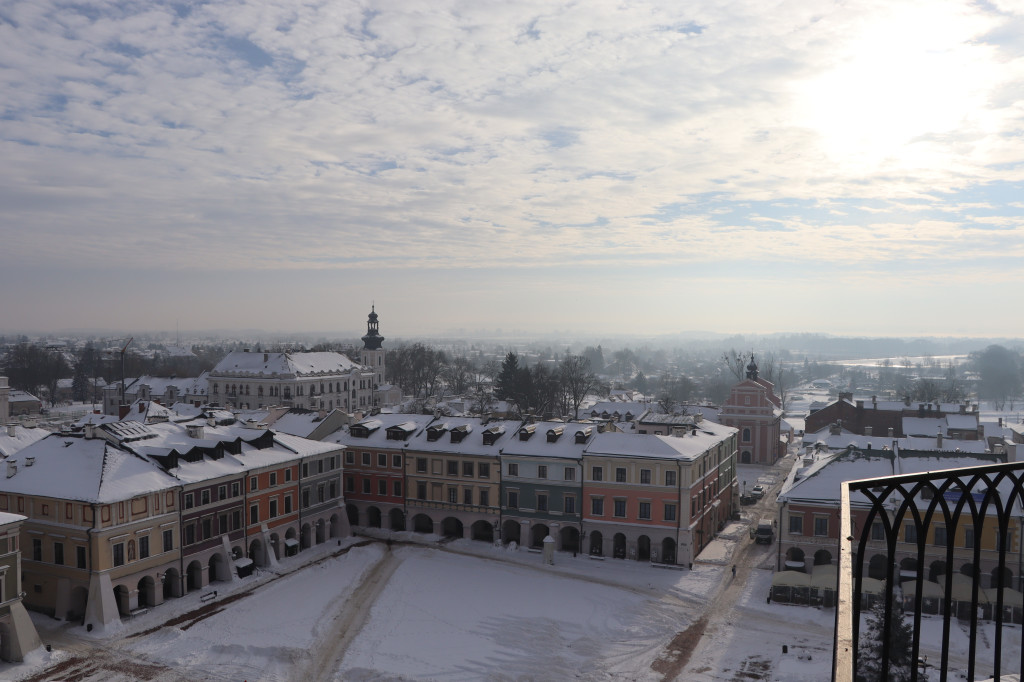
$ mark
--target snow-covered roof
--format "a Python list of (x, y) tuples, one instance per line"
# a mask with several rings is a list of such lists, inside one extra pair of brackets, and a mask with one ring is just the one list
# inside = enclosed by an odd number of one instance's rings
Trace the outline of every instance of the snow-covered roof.
[[(8, 427), (0, 427), (0, 457), (6, 458), (14, 455), (26, 447), (46, 437), (50, 433), (46, 430), (41, 428), (30, 428), (19, 425), (12, 425)], [(14, 432), (13, 436), (9, 433), (12, 428)]]
[(40, 399), (27, 392), (15, 389), (11, 389), (9, 393), (9, 403), (22, 402), (29, 402), (34, 401), (38, 402)]
[(407, 422), (415, 422), (418, 429), (424, 429), (434, 418), (430, 415), (393, 414), (382, 413), (355, 423), (367, 427), (369, 434), (366, 438), (352, 436), (348, 427), (327, 436), (323, 441), (347, 445), (352, 448), (369, 447), (395, 448), (403, 445), (402, 441), (387, 440), (387, 427)]
[[(501, 442), (502, 456), (547, 457), (569, 459), (581, 459), (585, 448), (597, 436), (597, 424), (570, 422), (538, 422), (513, 429), (511, 436)], [(529, 437), (524, 441), (520, 433), (526, 433)]]
[(644, 434), (611, 433), (607, 432), (596, 435), (592, 441), (585, 449), (585, 454), (599, 456), (648, 457), (689, 461), (698, 457), (725, 438), (737, 432), (734, 428), (711, 422), (704, 422), (696, 428), (696, 436), (689, 431), (683, 436), (668, 436)]
[(293, 375), (298, 376), (310, 376), (349, 373), (352, 369), (362, 367), (343, 354), (335, 352), (281, 353), (269, 353), (233, 351), (218, 363), (211, 372), (211, 376), (249, 376), (264, 377)]

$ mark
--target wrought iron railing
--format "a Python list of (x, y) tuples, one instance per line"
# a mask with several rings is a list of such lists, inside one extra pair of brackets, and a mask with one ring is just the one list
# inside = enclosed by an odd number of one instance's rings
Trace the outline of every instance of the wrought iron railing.
[[(893, 626), (906, 606), (912, 625), (910, 680), (924, 679), (921, 629), (924, 610), (932, 610), (942, 619), (939, 642), (926, 642), (929, 651), (939, 650), (939, 660), (931, 656), (927, 680), (945, 682), (960, 667), (968, 680), (999, 678), (1024, 670), (1024, 647), (1020, 641), (1024, 607), (1020, 589), (1011, 588), (1014, 567), (1017, 586), (1021, 587), (1022, 549), (1021, 529), (1024, 522), (1024, 463), (1009, 463), (861, 480), (841, 484), (839, 575), (832, 679), (838, 682), (873, 679), (889, 680), (894, 678), (891, 661)], [(880, 600), (883, 612), (879, 668), (867, 677), (858, 658), (862, 632), (861, 613), (871, 602)], [(967, 636), (967, 658), (957, 655), (951, 667), (950, 633)], [(980, 623), (992, 621), (995, 630), (991, 638), (981, 635)], [(1019, 650), (1021, 658), (1006, 666), (1002, 654)], [(982, 587), (983, 567), (990, 571), (989, 588)], [(934, 581), (924, 579), (928, 560)], [(957, 573), (956, 560), (966, 561)]]

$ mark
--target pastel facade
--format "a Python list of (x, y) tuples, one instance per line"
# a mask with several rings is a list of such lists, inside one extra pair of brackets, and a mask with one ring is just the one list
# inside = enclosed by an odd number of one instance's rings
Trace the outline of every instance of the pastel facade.
[(7, 513), (0, 513), (0, 660), (11, 662), (21, 662), (27, 653), (41, 646), (38, 634), (22, 602), (22, 568), (20, 546), (21, 527), (25, 520), (24, 516)]
[(738, 451), (739, 463), (773, 464), (786, 453), (786, 444), (781, 441), (781, 424), (782, 418), (781, 401), (774, 393), (773, 384), (759, 377), (757, 366), (752, 356), (747, 368), (747, 378), (733, 387), (728, 398), (721, 407), (718, 419), (721, 423), (739, 430)]

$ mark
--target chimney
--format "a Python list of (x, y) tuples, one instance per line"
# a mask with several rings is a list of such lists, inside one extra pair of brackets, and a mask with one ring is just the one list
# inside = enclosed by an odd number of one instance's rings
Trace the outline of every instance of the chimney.
[(889, 438), (893, 438), (894, 436), (894, 429), (890, 426), (887, 431), (887, 437)]
[(998, 419), (998, 424), (999, 428), (1002, 428), (1003, 426), (1003, 419), (1004, 418), (1000, 417)]
[(936, 444), (937, 448), (941, 449), (943, 442), (943, 436), (942, 432), (941, 427), (937, 430)]
[(959, 408), (959, 412), (961, 415), (966, 414), (967, 405), (965, 404), (960, 404)]
[(138, 405), (138, 411), (140, 414), (145, 412), (145, 403), (141, 402)]
[(204, 425), (200, 423), (201, 424), (191, 424), (187, 425), (187, 432), (189, 437), (195, 439), (201, 440), (204, 439)]
[(859, 411), (864, 409), (864, 400), (860, 399), (856, 401), (856, 406)]
[(872, 394), (871, 398), (873, 407), (877, 409), (877, 396)]
[(904, 398), (904, 403), (905, 407), (909, 407), (910, 405), (910, 397), (911, 396), (907, 395)]
[(84, 426), (84, 439), (93, 439), (95, 436), (95, 431), (94, 433), (95, 425), (91, 423), (86, 423)]
[(16, 460), (12, 460), (8, 459), (7, 464), (6, 477), (9, 478), (13, 477), (17, 471), (17, 464)]
[(269, 358), (269, 353), (264, 353), (264, 359), (263, 357), (264, 362), (268, 362)]
[(34, 456), (26, 456), (25, 461), (25, 463), (26, 467), (30, 467), (34, 464), (35, 458)]
[(836, 420), (830, 427), (830, 435), (840, 435), (841, 431), (841, 422)]
[(16, 425), (12, 423), (7, 426), (7, 432), (9, 437), (16, 437)]
[(870, 438), (873, 434), (873, 427), (871, 426), (865, 426), (864, 429), (864, 435)]

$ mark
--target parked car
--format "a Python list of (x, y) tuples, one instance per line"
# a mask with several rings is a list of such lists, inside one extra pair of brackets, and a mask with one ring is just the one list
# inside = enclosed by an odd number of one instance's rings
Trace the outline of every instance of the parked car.
[(755, 504), (757, 500), (754, 496), (748, 493), (743, 493), (740, 497), (740, 504), (745, 506)]
[(764, 497), (766, 491), (763, 485), (757, 483), (752, 489), (750, 494), (756, 498), (756, 499), (760, 499)]
[(774, 539), (774, 529), (771, 521), (760, 521), (755, 531), (755, 542), (758, 544), (771, 544)]

